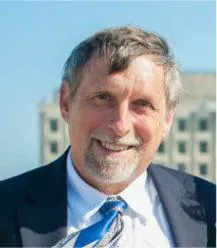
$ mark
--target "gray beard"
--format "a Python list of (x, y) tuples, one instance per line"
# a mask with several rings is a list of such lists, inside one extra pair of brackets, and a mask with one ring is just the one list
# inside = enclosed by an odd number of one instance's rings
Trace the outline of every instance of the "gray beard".
[(139, 152), (137, 152), (134, 159), (128, 160), (122, 160), (114, 158), (110, 158), (109, 156), (97, 158), (94, 154), (94, 152), (89, 149), (89, 150), (85, 152), (85, 165), (88, 172), (97, 182), (105, 184), (114, 184), (121, 183), (130, 179), (138, 167), (140, 159), (140, 155)]

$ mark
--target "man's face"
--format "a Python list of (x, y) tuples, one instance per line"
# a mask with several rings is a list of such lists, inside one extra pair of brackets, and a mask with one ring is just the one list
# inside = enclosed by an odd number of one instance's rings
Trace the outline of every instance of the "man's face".
[(155, 154), (162, 139), (168, 132), (173, 120), (173, 111), (167, 111), (164, 87), (164, 76), (163, 69), (154, 63), (151, 56), (140, 56), (132, 61), (128, 68), (124, 71), (109, 75), (108, 68), (102, 59), (92, 58), (86, 65), (82, 73), (79, 87), (73, 101), (69, 99), (69, 88), (66, 82), (61, 92), (60, 105), (63, 118), (68, 122), (69, 133), (72, 150), (73, 163), (79, 174), (90, 184), (94, 186), (105, 184), (110, 185), (114, 184), (129, 183), (144, 171), (147, 167)]

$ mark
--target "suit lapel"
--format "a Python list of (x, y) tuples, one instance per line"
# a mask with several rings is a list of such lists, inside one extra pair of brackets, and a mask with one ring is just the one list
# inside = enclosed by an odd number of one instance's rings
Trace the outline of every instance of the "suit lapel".
[(205, 217), (205, 211), (203, 206), (197, 201), (196, 196), (196, 187), (192, 177), (186, 175), (185, 181), (182, 177), (180, 181), (174, 176), (174, 172), (161, 167), (156, 166), (152, 165), (148, 170), (148, 172), (151, 176), (154, 182), (157, 191), (163, 206), (171, 230), (175, 241), (175, 246), (182, 247), (197, 247), (195, 246), (205, 247), (207, 244), (207, 227)]
[(35, 246), (42, 247), (51, 246), (66, 235), (67, 229), (67, 197), (66, 174), (66, 161), (67, 151), (63, 156), (53, 163), (42, 168), (38, 174), (39, 175), (32, 175), (29, 182), (28, 191), (26, 195), (26, 201), (24, 205), (17, 209), (21, 240), (23, 246)]

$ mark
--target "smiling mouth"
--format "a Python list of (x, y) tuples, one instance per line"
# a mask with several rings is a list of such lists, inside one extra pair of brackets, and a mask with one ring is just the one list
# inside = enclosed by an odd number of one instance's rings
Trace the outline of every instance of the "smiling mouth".
[(126, 151), (128, 150), (135, 147), (135, 146), (130, 145), (118, 144), (110, 142), (98, 140), (96, 138), (96, 142), (102, 147), (106, 150), (112, 152), (117, 152), (115, 153), (120, 152)]

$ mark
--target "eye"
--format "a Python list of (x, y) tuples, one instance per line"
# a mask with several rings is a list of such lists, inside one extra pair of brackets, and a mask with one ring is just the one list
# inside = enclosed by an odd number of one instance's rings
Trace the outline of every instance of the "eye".
[(144, 111), (150, 108), (153, 109), (152, 105), (151, 104), (151, 103), (146, 100), (144, 100), (140, 99), (142, 100), (138, 100), (134, 102), (134, 105), (137, 110)]
[(134, 104), (137, 106), (145, 107), (150, 106), (150, 103), (148, 101), (144, 100), (137, 100)]
[(109, 104), (112, 100), (112, 98), (110, 94), (106, 93), (100, 93), (96, 95), (95, 95), (92, 100), (94, 104), (99, 106)]

